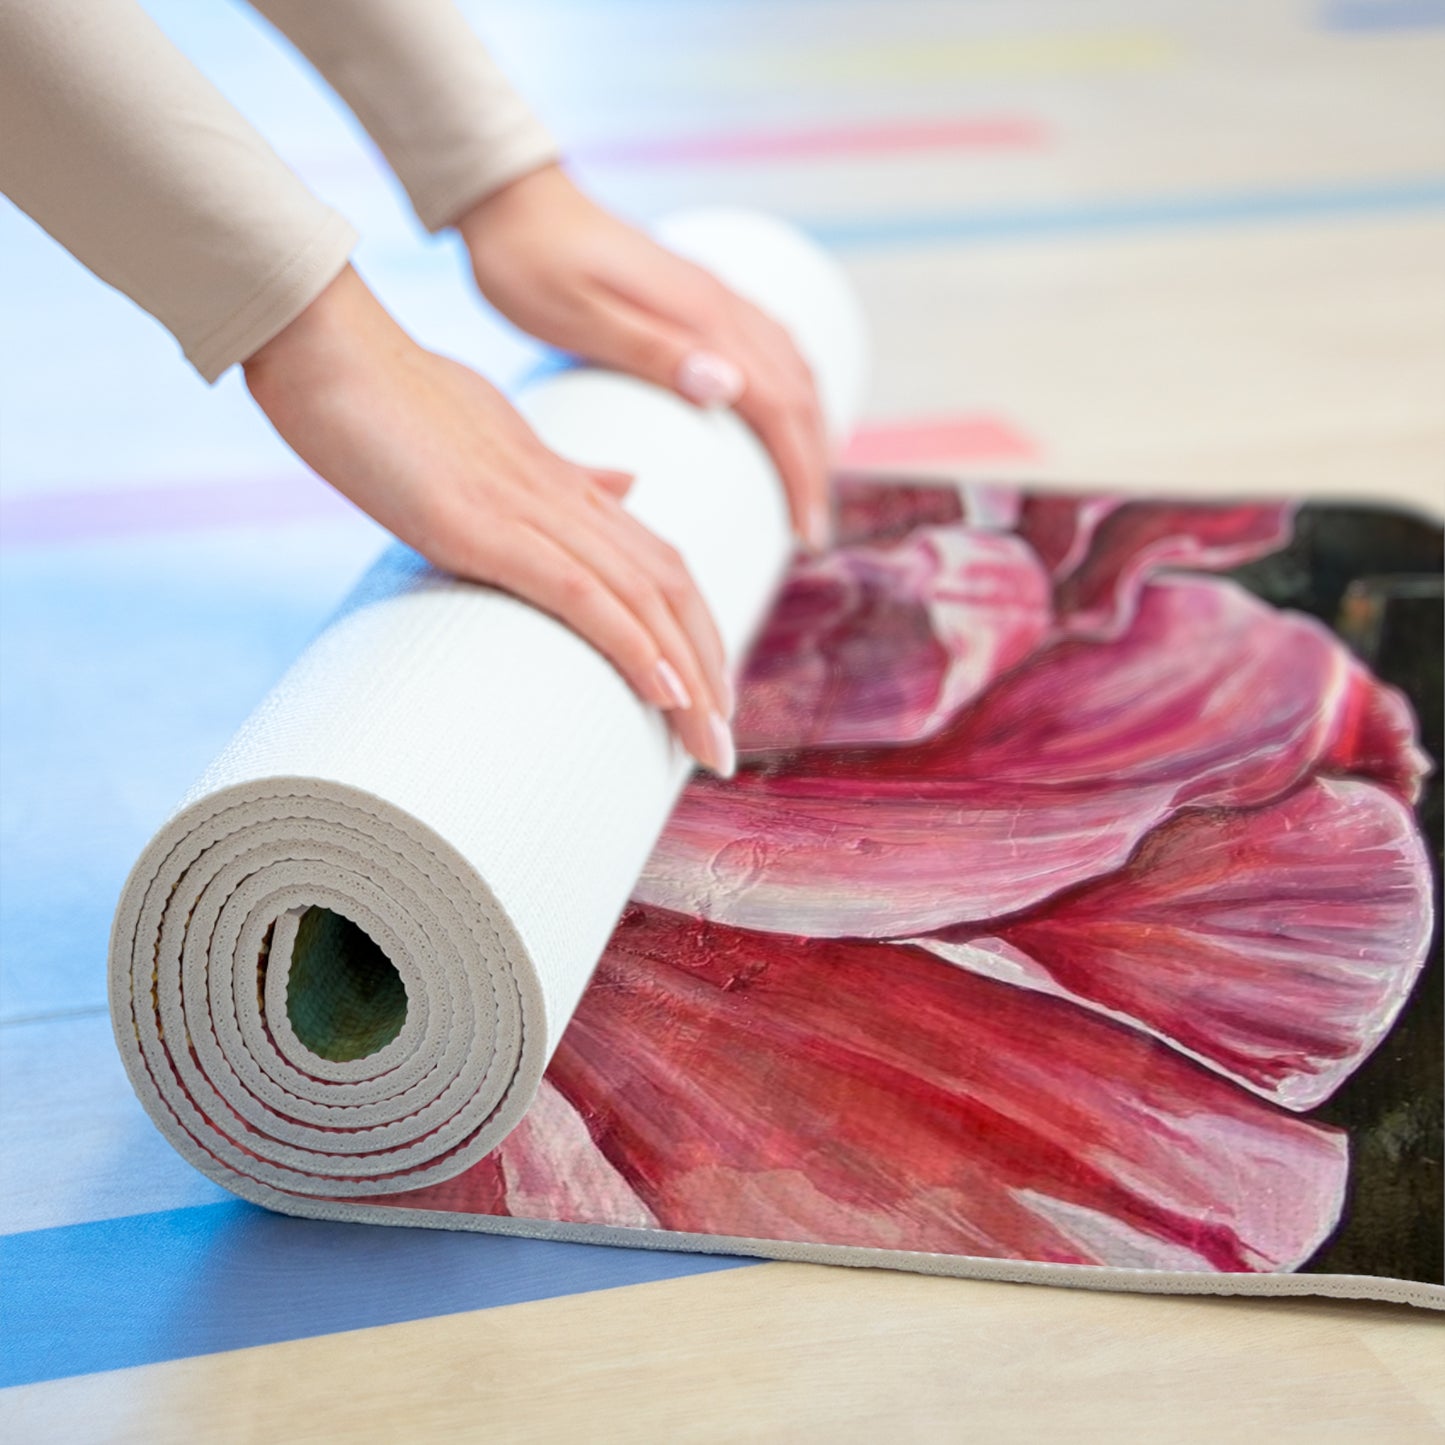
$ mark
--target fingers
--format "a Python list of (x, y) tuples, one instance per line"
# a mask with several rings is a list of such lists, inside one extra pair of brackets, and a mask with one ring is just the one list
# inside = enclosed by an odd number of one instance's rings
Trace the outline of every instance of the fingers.
[(610, 495), (620, 500), (626, 496), (635, 481), (633, 474), (611, 469), (584, 467), (583, 470), (590, 481)]
[(795, 533), (806, 546), (819, 551), (828, 545), (830, 527), (827, 490), (828, 452), (825, 426), (812, 374), (786, 330), (766, 314), (706, 277), (689, 286), (675, 278), (664, 299), (672, 303), (666, 315), (619, 291), (599, 287), (579, 305), (576, 321), (586, 329), (581, 348), (595, 359), (671, 389), (698, 406), (733, 406), (756, 432), (772, 457), (784, 486)]
[(753, 428), (774, 459), (787, 495), (795, 532), (808, 548), (818, 551), (828, 547), (831, 529), (828, 495), (828, 451), (826, 433), (813, 376), (785, 330), (756, 309), (739, 302), (740, 341), (749, 382), (735, 409)]
[(725, 357), (704, 349), (694, 349), (682, 358), (674, 373), (672, 386), (683, 396), (697, 405), (730, 407), (740, 399), (746, 388), (746, 379), (740, 367)]
[(602, 652), (643, 699), (667, 712), (683, 745), (701, 763), (724, 776), (730, 776), (735, 764), (731, 733), (721, 716), (697, 651), (662, 598), (660, 583), (634, 566), (602, 528), (586, 526), (581, 509), (573, 508), (564, 515), (561, 508), (542, 522), (522, 520), (490, 533), (486, 550), (467, 571), (507, 589), (553, 615)]
[[(686, 359), (698, 349), (697, 339), (689, 329), (601, 289), (588, 295), (582, 317), (588, 334), (585, 352), (589, 357), (663, 387), (677, 391), (679, 373)], [(741, 391), (741, 376), (736, 377), (736, 390)]]
[(709, 609), (680, 554), (616, 504), (606, 504), (598, 508), (598, 521), (633, 570), (650, 575), (674, 622), (694, 649), (711, 701), (724, 718), (730, 718), (734, 709), (733, 690), (727, 667), (725, 648)]
[(600, 295), (593, 302), (596, 319), (620, 348), (610, 362), (672, 389), (697, 405), (734, 407), (759, 436), (772, 457), (784, 486), (795, 533), (810, 549), (821, 550), (828, 545), (830, 526), (827, 485), (828, 451), (825, 427), (812, 373), (785, 329), (759, 310), (718, 286), (702, 298), (688, 298), (696, 325), (686, 328), (664, 320), (625, 297)]
[(674, 391), (698, 406), (732, 406), (743, 394), (747, 382), (743, 370), (736, 362), (708, 347), (694, 328), (673, 323), (622, 297), (599, 292), (590, 297), (587, 308), (589, 324), (596, 338), (589, 353), (599, 360)]

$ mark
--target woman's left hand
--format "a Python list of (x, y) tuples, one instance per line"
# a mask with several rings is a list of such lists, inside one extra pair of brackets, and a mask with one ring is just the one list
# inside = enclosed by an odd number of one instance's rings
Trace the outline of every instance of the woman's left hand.
[(812, 373), (782, 326), (699, 267), (669, 251), (588, 199), (557, 165), (525, 175), (472, 207), (458, 222), (481, 292), (510, 321), (543, 341), (674, 390), (697, 405), (731, 405), (751, 425), (772, 456), (786, 489), (795, 532), (807, 546), (819, 550), (828, 543), (827, 438)]

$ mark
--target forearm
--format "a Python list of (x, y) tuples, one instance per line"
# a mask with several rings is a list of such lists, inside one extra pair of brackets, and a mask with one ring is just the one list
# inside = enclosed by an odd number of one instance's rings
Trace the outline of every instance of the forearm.
[(207, 381), (247, 356), (287, 324), (340, 271), (357, 237), (345, 220), (314, 197), (252, 128), (172, 45), (133, 0), (0, 0), (0, 189), (97, 275), (135, 300), (170, 330)]
[(451, 224), (470, 206), (512, 180), (557, 158), (555, 142), (502, 74), (451, 0), (251, 0), (252, 4), (295, 44), (348, 104), (376, 142), (407, 191), (422, 222), (433, 231)]

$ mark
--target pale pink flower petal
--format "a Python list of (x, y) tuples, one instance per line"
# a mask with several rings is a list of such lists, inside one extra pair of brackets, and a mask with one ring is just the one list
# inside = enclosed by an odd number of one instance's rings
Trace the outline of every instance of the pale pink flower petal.
[(617, 1227), (656, 1228), (657, 1220), (628, 1183), (597, 1148), (580, 1116), (545, 1077), (527, 1113), (497, 1151), (505, 1181), (506, 1210), (511, 1216), (544, 1219), (586, 1218), (590, 1222)]
[(1066, 642), (1036, 655), (1003, 678), (932, 740), (903, 749), (801, 751), (723, 782), (699, 777), (687, 787), (638, 884), (638, 900), (738, 926), (820, 936), (886, 937), (920, 933), (1013, 912), (1122, 865), (1144, 835), (1182, 805), (1254, 806), (1282, 794), (1307, 776), (1335, 738), (1352, 660), (1326, 630), (1307, 618), (1277, 612), (1227, 582), (1173, 577), (1147, 588), (1130, 634), (1111, 645)]
[(1143, 1035), (1066, 1003), (976, 977), (905, 946), (753, 935), (633, 906), (628, 910), (555, 1057), (548, 1076), (588, 1123), (593, 1138), (666, 1230), (1099, 1265), (1238, 1271), (1294, 1269), (1326, 1239), (1338, 1218), (1347, 1165), (1344, 1134), (1284, 1115)]
[(1022, 514), (1024, 495), (1017, 485), (976, 481), (959, 482), (964, 498), (964, 515), (967, 526), (986, 530), (1015, 531)]
[(980, 933), (965, 926), (917, 943), (968, 969), (1073, 1000), (1141, 1027), (1241, 1084), (1291, 1109), (1310, 1109), (1330, 1096), (1387, 1034), (1419, 975), (1432, 937), (1432, 890), (1428, 858), (1409, 808), (1373, 783), (1320, 778), (1258, 810), (1187, 812), (1151, 834), (1127, 867)]
[(628, 1228), (654, 1228), (657, 1221), (649, 1208), (594, 1143), (585, 1125), (571, 1104), (544, 1078), (527, 1113), (501, 1146), (453, 1178), (413, 1190), (360, 1201), (394, 1207), (548, 1220), (584, 1220), (595, 1224)]
[(930, 736), (1001, 673), (1033, 652), (1052, 620), (1048, 583), (1038, 562), (1024, 543), (1008, 535), (937, 526), (915, 530), (906, 541), (882, 546), (855, 546), (796, 563), (747, 665), (734, 727), (738, 750), (744, 755), (797, 747), (903, 743)]

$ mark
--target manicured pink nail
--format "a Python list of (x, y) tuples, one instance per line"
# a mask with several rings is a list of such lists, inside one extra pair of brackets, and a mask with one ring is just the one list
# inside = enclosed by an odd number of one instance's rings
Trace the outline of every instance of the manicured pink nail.
[(714, 353), (700, 350), (688, 354), (679, 365), (676, 377), (676, 389), (688, 399), (699, 405), (727, 407), (736, 402), (743, 393), (745, 382), (742, 372), (734, 363)]
[(692, 700), (678, 673), (666, 659), (659, 659), (654, 670), (656, 679), (666, 701), (663, 705), (668, 708), (684, 710), (691, 708)]
[(715, 712), (709, 720), (714, 756), (711, 769), (720, 777), (731, 778), (736, 770), (736, 758), (734, 742), (731, 731), (726, 722)]
[(721, 696), (720, 701), (725, 717), (731, 720), (736, 711), (737, 700), (735, 687), (730, 677), (725, 672), (721, 679)]

